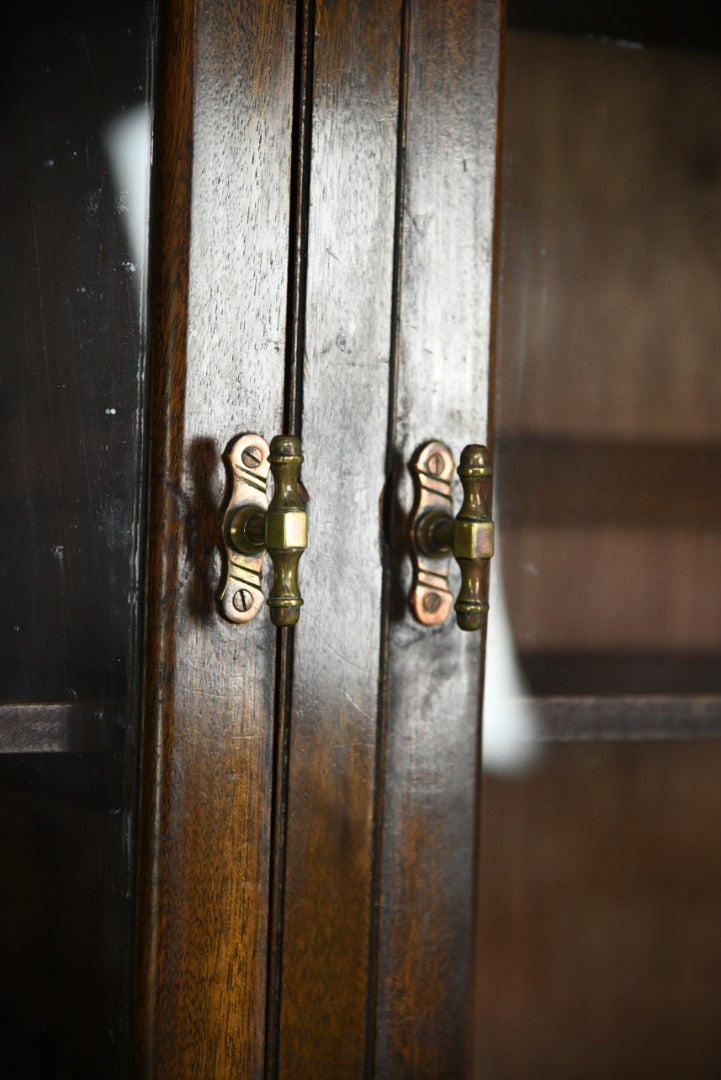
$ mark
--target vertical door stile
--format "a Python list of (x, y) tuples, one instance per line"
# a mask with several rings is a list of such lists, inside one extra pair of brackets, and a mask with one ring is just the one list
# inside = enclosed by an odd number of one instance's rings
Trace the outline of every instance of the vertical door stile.
[[(437, 629), (417, 626), (407, 612), (400, 618), (390, 613), (388, 664), (388, 720), (385, 747), (376, 1058), (378, 1077), (467, 1077), (471, 1072), (474, 900), (479, 773), (481, 644), (478, 634), (460, 632), (452, 619)], [(487, 441), (491, 335), (491, 291), (499, 49), (499, 6), (496, 2), (415, 0), (410, 4), (401, 267), (399, 286), (398, 362), (394, 445), (399, 471), (399, 521), (409, 512), (411, 497), (407, 464), (420, 444), (435, 438), (451, 444), (457, 461), (465, 443)], [(391, 579), (408, 590), (396, 543)]]
[(367, 1065), (366, 1018), (372, 986), (369, 964), (374, 843), (374, 814), (382, 609), (382, 548), (379, 504), (385, 478), (395, 198), (400, 16), (400, 0), (350, 0), (340, 3), (316, 2), (305, 356), (303, 371), (303, 479), (309, 493), (309, 545), (301, 567), (304, 605), (295, 636), (295, 670), (289, 746), (287, 826), (278, 1073), (287, 1079), (364, 1076)]
[(220, 455), (239, 432), (258, 432), (269, 438), (281, 431), (283, 418), (284, 344), (287, 290), (293, 69), (294, 3), (236, 6), (204, 0), (176, 0), (166, 6), (160, 82), (161, 110), (156, 130), (155, 332), (147, 605), (146, 708), (143, 748), (139, 886), (136, 1075), (262, 1077), (265, 1038), (276, 633), (266, 613), (244, 628), (224, 622), (215, 603), (220, 574), (218, 519), (226, 478)]
[[(315, 0), (296, 0), (295, 70), (293, 111), (288, 268), (285, 355), (284, 433), (302, 437), (303, 373), (305, 345), (308, 221), (310, 191)], [(278, 633), (274, 735), (269, 914), (267, 1006), (265, 1057), (265, 1077), (270, 1080), (278, 1075), (279, 1034), (282, 973), (283, 919), (285, 889), (289, 748), (295, 653), (295, 627), (282, 627)]]

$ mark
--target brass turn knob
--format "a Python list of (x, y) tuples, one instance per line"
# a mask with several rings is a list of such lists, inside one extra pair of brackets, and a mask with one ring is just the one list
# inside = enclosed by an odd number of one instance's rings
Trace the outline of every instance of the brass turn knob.
[[(259, 435), (245, 435), (236, 440), (230, 449), (228, 459), (232, 475), (233, 487), (223, 520), (222, 533), (227, 563), (226, 578), (220, 600), (222, 612), (231, 622), (244, 623), (253, 619), (263, 602), (261, 587), (263, 559), (266, 551), (274, 564), (274, 581), (267, 601), (272, 622), (277, 626), (292, 626), (297, 623), (303, 602), (298, 583), (298, 564), (307, 544), (307, 516), (300, 494), (299, 476), (302, 459), (300, 440), (294, 436), (276, 436), (269, 446)], [(269, 472), (273, 475), (274, 486), (273, 497), (268, 504), (267, 481)]]
[(302, 460), (300, 439), (293, 436), (278, 436), (272, 440), (270, 448), (270, 464), (274, 482), (274, 492), (265, 519), (265, 545), (274, 567), (274, 581), (268, 600), (271, 620), (278, 626), (288, 626), (297, 624), (303, 602), (300, 594), (297, 575), (299, 561), (307, 545), (307, 516), (299, 494), (299, 477)]
[(410, 603), (415, 617), (424, 625), (438, 625), (448, 617), (453, 602), (449, 587), (449, 561), (452, 553), (461, 569), (461, 587), (454, 607), (458, 625), (463, 630), (473, 631), (483, 627), (488, 610), (486, 596), (485, 569), (493, 553), (494, 541), (493, 524), (487, 512), (484, 491), (492, 475), (486, 446), (471, 444), (462, 451), (458, 472), (463, 488), (463, 503), (457, 516), (453, 519), (451, 486), (454, 464), (451, 452), (444, 443), (433, 442), (421, 447), (411, 467), (416, 487), (416, 498), (411, 520), (411, 550), (414, 566), (414, 577)]

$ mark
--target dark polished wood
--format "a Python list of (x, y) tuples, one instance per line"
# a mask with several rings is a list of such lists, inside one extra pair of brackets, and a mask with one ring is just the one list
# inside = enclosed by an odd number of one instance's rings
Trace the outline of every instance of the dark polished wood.
[(389, 384), (396, 180), (400, 2), (348, 0), (344, 3), (316, 3), (305, 357), (302, 385), (304, 480), (309, 492), (309, 545), (302, 568), (305, 603), (296, 633), (294, 698), (291, 718), (280, 1032), (279, 1075), (289, 1080), (361, 1077), (369, 1069), (367, 1015), (373, 960), (369, 962), (374, 846), (374, 799), (383, 575), (378, 501), (384, 485)]
[(264, 1061), (275, 658), (275, 631), (266, 613), (242, 629), (225, 622), (218, 613), (215, 594), (220, 577), (217, 526), (225, 476), (221, 455), (235, 434), (256, 431), (270, 439), (282, 426), (293, 76), (293, 10), (291, 4), (239, 5), (189, 1), (166, 5), (157, 156), (155, 339), (153, 390), (153, 443), (148, 592), (148, 656), (144, 751), (139, 926), (137, 1075), (260, 1077)]
[[(403, 540), (388, 561), (388, 504), (409, 494), (397, 466), (433, 435), (462, 444), (486, 438), (499, 25), (497, 5), (384, 3), (366, 0), (281, 6), (203, 3), (171, 5), (165, 30), (158, 160), (153, 437), (140, 889), (137, 1070), (143, 1076), (467, 1077), (471, 1067), (470, 1003), (481, 641), (448, 627), (438, 634), (417, 627), (398, 594), (405, 553)], [(297, 629), (275, 636), (265, 612), (242, 629), (222, 622), (214, 605), (221, 451), (238, 431), (275, 435), (283, 420), (302, 437), (310, 539), (299, 573), (304, 604)]]
[(464, 444), (488, 440), (488, 401), (500, 26), (498, 4), (466, 2), (441, 5), (429, 0), (411, 5), (407, 45), (407, 103), (404, 124), (404, 182), (401, 256), (399, 260), (396, 389), (391, 440), (399, 503), (394, 525), (387, 635), (388, 656), (384, 754), (377, 812), (382, 823), (378, 989), (374, 1029), (376, 1074), (380, 1077), (463, 1077), (471, 1075), (473, 1057), (472, 1014), (475, 853), (479, 778), (481, 642), (478, 634), (462, 633), (452, 620), (436, 631), (415, 624), (397, 595), (408, 588), (406, 563), (400, 561), (400, 529), (412, 503), (407, 465), (419, 445), (435, 437), (451, 444), (457, 459)]

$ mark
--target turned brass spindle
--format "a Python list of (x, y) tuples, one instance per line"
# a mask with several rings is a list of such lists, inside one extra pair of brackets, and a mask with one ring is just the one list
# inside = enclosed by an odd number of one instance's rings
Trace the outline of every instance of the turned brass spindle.
[(414, 582), (410, 599), (411, 607), (417, 619), (426, 625), (438, 625), (447, 619), (453, 601), (449, 591), (449, 562), (451, 554), (455, 557), (461, 570), (461, 588), (454, 607), (460, 629), (472, 631), (482, 628), (488, 610), (484, 569), (493, 554), (493, 524), (487, 513), (483, 486), (492, 473), (486, 446), (471, 444), (463, 450), (458, 472), (463, 488), (463, 502), (456, 519), (452, 515), (451, 485), (453, 462), (451, 451), (445, 444), (435, 441), (421, 447), (412, 465), (416, 489), (416, 500), (411, 520), (411, 552), (414, 564)]
[(269, 458), (274, 482), (274, 492), (265, 519), (265, 545), (274, 565), (274, 581), (268, 600), (271, 619), (276, 626), (291, 626), (297, 623), (303, 602), (298, 585), (298, 563), (307, 545), (307, 516), (299, 495), (299, 476), (302, 459), (300, 439), (294, 436), (277, 436), (271, 441)]
[[(259, 435), (248, 435), (235, 441), (228, 458), (233, 478), (233, 490), (224, 516), (223, 531), (227, 565), (226, 578), (220, 601), (221, 609), (226, 618), (235, 623), (249, 622), (257, 613), (263, 601), (261, 584), (263, 557), (266, 551), (274, 564), (274, 581), (267, 601), (272, 622), (277, 626), (292, 626), (297, 623), (303, 602), (298, 583), (298, 563), (307, 543), (307, 517), (299, 492), (299, 474), (302, 460), (300, 439), (293, 436), (279, 436), (273, 439), (269, 447)], [(269, 505), (267, 496), (267, 472), (273, 475), (274, 491)]]
[(461, 570), (461, 587), (454, 607), (459, 627), (464, 630), (473, 631), (481, 628), (488, 611), (488, 604), (483, 593), (483, 571), (494, 550), (494, 537), (493, 524), (487, 513), (483, 493), (483, 483), (491, 474), (486, 446), (469, 444), (462, 452), (458, 471), (463, 487), (464, 499), (460, 510), (453, 523), (452, 534), (452, 550)]

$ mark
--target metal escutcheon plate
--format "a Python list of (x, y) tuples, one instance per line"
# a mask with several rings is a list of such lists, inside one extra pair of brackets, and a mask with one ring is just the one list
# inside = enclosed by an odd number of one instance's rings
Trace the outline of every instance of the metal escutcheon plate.
[(220, 599), (221, 612), (231, 622), (241, 624), (249, 622), (254, 618), (264, 601), (261, 585), (264, 549), (255, 554), (240, 553), (230, 541), (230, 525), (237, 511), (248, 506), (257, 506), (260, 512), (266, 513), (268, 506), (267, 482), (270, 470), (269, 447), (265, 440), (257, 434), (249, 434), (238, 437), (226, 455), (232, 476), (232, 489), (222, 522), (222, 537), (226, 560), (226, 576)]
[[(446, 445), (438, 441), (432, 441), (422, 446), (413, 460), (410, 467), (414, 483), (415, 499), (410, 521), (409, 536), (415, 537), (418, 520), (431, 510), (442, 510), (445, 514), (452, 515), (452, 486), (455, 464), (452, 453)], [(450, 555), (436, 558), (426, 555), (412, 542), (411, 556), (413, 563), (413, 583), (409, 601), (413, 615), (422, 625), (438, 626), (447, 620), (453, 605), (453, 597), (449, 587)]]

